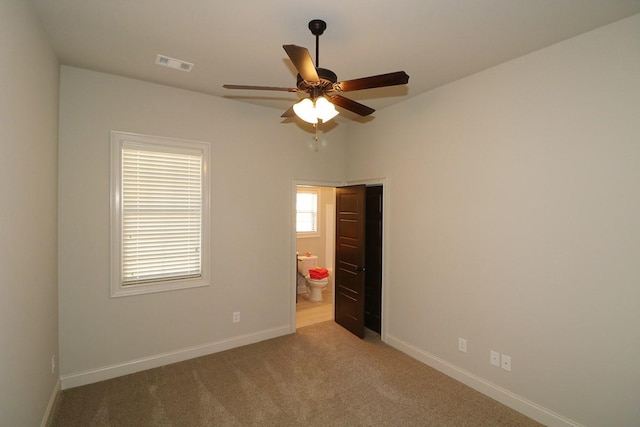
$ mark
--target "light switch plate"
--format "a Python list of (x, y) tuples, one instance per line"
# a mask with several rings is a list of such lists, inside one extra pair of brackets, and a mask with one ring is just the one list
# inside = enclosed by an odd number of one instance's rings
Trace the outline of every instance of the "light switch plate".
[(501, 365), (502, 369), (509, 371), (511, 371), (511, 357), (503, 354), (501, 357)]
[(500, 356), (501, 355), (497, 352), (492, 350), (490, 352), (490, 361), (491, 365), (498, 367), (501, 367)]

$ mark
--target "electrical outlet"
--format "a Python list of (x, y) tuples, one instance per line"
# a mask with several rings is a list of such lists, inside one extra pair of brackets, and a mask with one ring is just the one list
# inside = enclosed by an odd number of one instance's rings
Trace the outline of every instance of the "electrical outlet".
[(53, 374), (55, 373), (56, 365), (55, 355), (52, 355), (51, 360), (51, 373)]
[(507, 355), (502, 354), (501, 357), (501, 368), (507, 371), (511, 371), (511, 357)]
[(240, 321), (240, 312), (233, 312), (232, 321), (234, 323), (239, 323)]
[(467, 351), (467, 343), (466, 339), (462, 338), (458, 338), (458, 347), (459, 351), (466, 353)]
[(500, 359), (500, 355), (498, 352), (491, 350), (490, 353), (490, 361), (491, 365), (498, 367), (502, 366), (501, 365)]

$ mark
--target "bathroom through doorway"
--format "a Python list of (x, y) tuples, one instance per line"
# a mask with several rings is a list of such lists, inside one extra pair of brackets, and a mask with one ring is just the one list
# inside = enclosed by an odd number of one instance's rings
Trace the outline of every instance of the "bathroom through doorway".
[[(334, 319), (334, 305), (333, 271), (335, 244), (335, 188), (307, 185), (296, 185), (296, 192), (296, 328), (302, 327)], [(302, 262), (312, 262), (314, 266), (327, 270), (328, 274), (325, 287), (312, 291), (310, 284), (316, 285), (317, 281), (309, 280), (300, 271)]]
[[(338, 292), (336, 285), (336, 240), (337, 236), (336, 227), (338, 205), (337, 200), (337, 187), (341, 192), (347, 188), (341, 185), (323, 186), (297, 182), (294, 186), (294, 211), (296, 239), (296, 264), (295, 297), (292, 309), (292, 330), (312, 324), (335, 319), (336, 309), (344, 316), (343, 305), (336, 306), (336, 296)], [(361, 185), (365, 198), (360, 200), (364, 207), (366, 225), (363, 231), (365, 240), (364, 253), (365, 262), (361, 265), (364, 276), (364, 288), (359, 291), (361, 300), (364, 304), (364, 312), (356, 316), (363, 324), (359, 326), (378, 334), (384, 341), (383, 328), (383, 209), (385, 196), (383, 192), (383, 179)], [(329, 281), (322, 291), (322, 301), (310, 297), (311, 293), (299, 271), (300, 259), (305, 260), (309, 255), (318, 267), (329, 270)], [(298, 200), (314, 201), (311, 208), (302, 203), (298, 207)], [(317, 201), (312, 195), (306, 194), (299, 198), (297, 193), (316, 193)], [(340, 287), (340, 294), (348, 292), (347, 288)], [(343, 265), (343, 269), (349, 270), (349, 265)], [(309, 224), (315, 220), (316, 228)]]

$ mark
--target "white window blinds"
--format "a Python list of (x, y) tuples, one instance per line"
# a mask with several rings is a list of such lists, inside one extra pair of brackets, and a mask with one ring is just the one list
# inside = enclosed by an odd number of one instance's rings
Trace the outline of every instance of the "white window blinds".
[(317, 227), (318, 211), (318, 193), (315, 191), (298, 190), (296, 200), (297, 217), (296, 220), (296, 229), (298, 233), (315, 233), (318, 231)]
[(200, 277), (202, 262), (202, 155), (127, 148), (122, 148), (121, 237), (122, 286), (161, 281)]

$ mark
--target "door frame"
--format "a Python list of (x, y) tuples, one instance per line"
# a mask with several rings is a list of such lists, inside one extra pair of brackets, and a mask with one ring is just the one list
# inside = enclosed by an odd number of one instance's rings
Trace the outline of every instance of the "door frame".
[(390, 272), (388, 256), (390, 244), (390, 202), (389, 179), (385, 177), (367, 179), (346, 181), (341, 182), (333, 181), (310, 180), (294, 179), (291, 188), (291, 248), (289, 260), (292, 264), (290, 270), (290, 333), (296, 333), (296, 309), (297, 273), (296, 250), (297, 245), (295, 224), (296, 210), (296, 194), (298, 185), (306, 185), (318, 187), (336, 187), (352, 185), (383, 186), (383, 230), (382, 265), (382, 290), (381, 303), (382, 307), (381, 340), (385, 343), (388, 320), (388, 305), (389, 300), (387, 287), (388, 279)]

